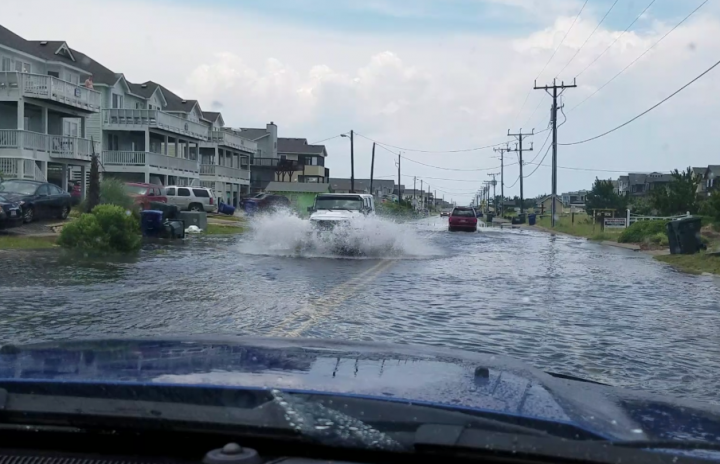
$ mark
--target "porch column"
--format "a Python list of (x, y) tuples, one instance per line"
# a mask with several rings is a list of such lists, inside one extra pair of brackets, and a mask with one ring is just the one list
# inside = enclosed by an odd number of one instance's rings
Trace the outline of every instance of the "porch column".
[(41, 121), (42, 133), (47, 134), (48, 134), (48, 108), (46, 107), (41, 107)]
[(23, 130), (25, 129), (24, 124), (24, 102), (23, 98), (19, 98), (18, 100), (17, 107), (17, 126), (18, 130)]
[(169, 136), (165, 135), (164, 138), (164, 152), (163, 154), (167, 156), (168, 154)]
[(86, 197), (86, 183), (87, 175), (86, 168), (83, 164), (83, 166), (81, 166), (81, 180), (80, 182), (81, 198), (83, 201)]
[(144, 149), (145, 152), (150, 152), (150, 135), (149, 128), (146, 128), (145, 130)]
[(216, 165), (216, 166), (219, 165), (219, 149), (217, 145), (215, 145), (214, 150), (214, 156), (211, 164)]
[(47, 161), (43, 161), (41, 170), (45, 181), (47, 181), (47, 175), (48, 163)]
[(82, 138), (86, 138), (86, 123), (87, 119), (85, 117), (81, 117), (83, 118), (80, 118), (80, 137)]
[(175, 137), (175, 157), (179, 157), (180, 158), (182, 157), (180, 153), (179, 152), (179, 138), (177, 137)]
[(165, 186), (168, 185), (169, 177), (168, 175), (163, 175), (165, 176), (162, 176), (163, 185)]
[(62, 164), (61, 175), (61, 189), (65, 192), (69, 191), (68, 190), (68, 170), (69, 166), (65, 164)]

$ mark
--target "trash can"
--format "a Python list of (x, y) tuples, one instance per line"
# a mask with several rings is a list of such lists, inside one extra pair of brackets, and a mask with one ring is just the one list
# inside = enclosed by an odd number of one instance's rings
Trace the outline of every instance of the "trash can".
[(701, 218), (697, 217), (689, 217), (671, 221), (666, 224), (668, 240), (671, 254), (693, 254), (707, 247), (702, 243), (700, 232), (701, 226)]
[(218, 207), (218, 213), (228, 215), (233, 215), (235, 211), (235, 207), (226, 203), (220, 203)]
[(207, 229), (208, 223), (207, 217), (207, 213), (201, 212), (184, 211), (180, 213), (180, 214), (178, 219), (182, 220), (185, 228), (194, 225), (203, 230), (203, 231)]
[(183, 221), (179, 220), (173, 220), (171, 221), (167, 221), (164, 223), (165, 233), (166, 237), (172, 239), (181, 239), (185, 238), (185, 229)]
[(164, 232), (163, 219), (163, 212), (156, 210), (145, 210), (140, 212), (141, 218), (141, 232), (144, 237), (158, 237)]
[(534, 214), (528, 214), (527, 219), (528, 217), (528, 225), (533, 226), (536, 224), (536, 215)]
[(495, 214), (493, 213), (487, 213), (486, 216), (485, 221), (488, 223), (492, 223), (493, 219), (495, 216)]
[(163, 212), (163, 220), (174, 220), (179, 218), (180, 208), (176, 205), (166, 203), (158, 202), (150, 202), (150, 210), (161, 211)]

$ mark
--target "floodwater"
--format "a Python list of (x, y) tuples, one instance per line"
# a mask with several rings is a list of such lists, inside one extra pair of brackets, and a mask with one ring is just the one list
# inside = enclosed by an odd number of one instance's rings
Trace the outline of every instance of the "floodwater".
[(342, 239), (363, 252), (359, 257), (338, 256), (330, 238), (313, 236), (304, 220), (282, 216), (257, 220), (251, 234), (227, 237), (193, 237), (174, 245), (147, 245), (138, 257), (123, 260), (95, 261), (67, 256), (57, 250), (0, 253), (0, 338), (4, 344), (79, 338), (197, 334), (227, 334), (330, 338), (433, 345), (511, 355), (539, 368), (630, 388), (716, 402), (720, 381), (719, 308), (720, 290), (717, 277), (684, 275), (642, 253), (608, 247), (578, 239), (519, 229), (482, 229), (477, 233), (449, 233), (445, 218), (431, 218), (412, 223), (396, 224), (377, 219), (345, 234)]

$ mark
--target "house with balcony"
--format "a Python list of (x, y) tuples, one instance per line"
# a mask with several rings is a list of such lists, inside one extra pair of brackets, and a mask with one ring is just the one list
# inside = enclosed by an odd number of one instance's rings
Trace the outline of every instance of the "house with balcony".
[[(74, 167), (84, 173), (88, 171), (92, 152), (99, 149), (99, 144), (93, 145), (88, 135), (88, 119), (101, 112), (101, 93), (85, 83), (93, 75), (85, 60), (85, 55), (71, 48), (64, 41), (29, 41), (0, 25), (0, 170), (5, 178), (49, 180), (67, 191), (70, 170)], [(86, 186), (83, 182), (81, 189), (84, 196)]]
[(185, 100), (164, 87), (152, 81), (139, 84), (128, 82), (123, 75), (118, 75), (117, 81), (111, 86), (102, 86), (102, 113), (100, 119), (91, 121), (94, 129), (100, 128), (102, 136), (102, 168), (103, 176), (119, 178), (123, 181), (153, 183), (160, 185), (200, 185), (200, 143), (208, 140), (210, 124), (204, 117), (198, 102), (194, 100)]
[(571, 206), (584, 206), (586, 200), (587, 190), (581, 190), (579, 191), (562, 193), (561, 198), (564, 207), (568, 208)]
[(275, 173), (278, 163), (278, 146), (277, 127), (274, 122), (270, 122), (263, 128), (240, 128), (239, 132), (242, 137), (255, 142), (257, 147), (255, 155), (251, 157), (250, 162), (252, 167), (251, 172), (251, 178), (250, 187), (252, 193), (257, 192), (264, 191), (271, 182), (275, 181)]
[(258, 143), (242, 136), (240, 132), (226, 127), (221, 114), (217, 112), (203, 112), (204, 119), (209, 122), (208, 141), (200, 143), (200, 180), (201, 186), (213, 189), (224, 202), (237, 206), (240, 198), (250, 193), (250, 161), (256, 153)]
[(290, 161), (294, 166), (292, 173), (289, 177), (289, 182), (311, 183), (327, 183), (329, 180), (329, 169), (325, 167), (325, 159), (327, 155), (326, 149), (324, 145), (309, 145), (306, 138), (278, 138), (278, 157), (282, 160)]
[[(372, 193), (370, 187), (370, 179), (354, 179), (354, 193), (371, 193), (378, 198), (380, 198), (384, 195), (392, 195), (395, 185), (394, 180), (382, 179), (373, 179), (372, 184)], [(347, 178), (330, 178), (329, 181), (332, 192), (337, 193), (351, 193), (351, 180)]]
[(705, 170), (703, 176), (703, 181), (702, 183), (704, 187), (703, 191), (705, 196), (710, 196), (712, 192), (720, 187), (720, 165), (709, 165)]

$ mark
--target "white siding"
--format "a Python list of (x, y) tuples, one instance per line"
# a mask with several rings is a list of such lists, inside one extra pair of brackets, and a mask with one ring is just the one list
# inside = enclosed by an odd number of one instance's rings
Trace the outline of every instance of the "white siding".
[[(102, 116), (100, 113), (89, 115), (86, 121), (86, 138), (94, 140), (96, 142), (103, 141), (102, 132)], [(101, 150), (105, 149), (104, 144)]]

